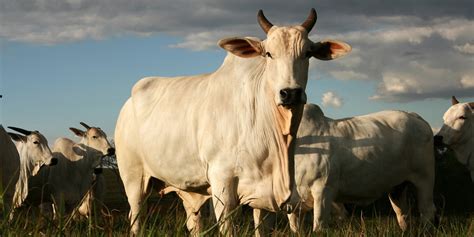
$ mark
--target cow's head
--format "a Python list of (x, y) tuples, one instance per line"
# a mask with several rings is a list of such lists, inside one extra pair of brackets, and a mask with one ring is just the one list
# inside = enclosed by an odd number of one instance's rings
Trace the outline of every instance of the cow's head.
[(474, 107), (474, 103), (460, 103), (453, 95), (452, 100), (452, 105), (445, 113), (443, 117), (444, 123), (441, 129), (436, 135), (434, 139), (435, 143), (438, 147), (443, 145), (454, 146), (458, 144), (462, 144), (473, 136), (472, 132), (474, 128), (471, 126), (474, 126), (473, 121), (474, 118), (473, 113)]
[(15, 131), (23, 134), (23, 135), (15, 133), (8, 133), (15, 142), (23, 164), (30, 166), (27, 170), (31, 170), (31, 175), (35, 176), (43, 165), (50, 165), (48, 166), (56, 165), (58, 161), (56, 157), (55, 159), (48, 145), (48, 141), (40, 132), (36, 131), (30, 131), (23, 129), (15, 127), (7, 127)]
[(319, 42), (313, 42), (308, 38), (308, 34), (314, 26), (317, 17), (315, 9), (311, 9), (310, 15), (303, 24), (295, 26), (275, 26), (266, 19), (261, 9), (257, 14), (258, 21), (263, 30), (267, 35), (267, 39), (261, 41), (255, 38), (242, 37), (238, 37), (223, 39), (218, 42), (219, 46), (231, 53), (238, 56), (246, 58), (255, 57), (264, 57), (266, 62), (264, 79), (269, 83), (276, 104), (286, 106), (306, 103), (306, 97), (305, 90), (307, 82), (309, 59), (313, 57), (323, 60), (331, 60), (344, 55), (351, 51), (351, 47), (347, 44), (342, 42), (330, 40)]
[[(112, 147), (110, 143), (107, 139), (106, 133), (98, 127), (91, 127), (83, 122), (79, 123), (86, 128), (86, 132), (76, 128), (70, 128), (71, 131), (77, 136), (81, 137), (81, 143), (88, 147), (89, 151), (92, 151), (101, 154), (101, 156), (110, 156), (115, 154), (115, 148)], [(97, 165), (99, 164), (94, 164)]]

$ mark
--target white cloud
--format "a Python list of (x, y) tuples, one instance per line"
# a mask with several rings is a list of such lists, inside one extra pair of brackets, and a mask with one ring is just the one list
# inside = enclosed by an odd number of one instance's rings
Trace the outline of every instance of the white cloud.
[[(472, 43), (465, 42), (474, 42), (474, 20), (450, 18), (420, 19), (416, 17), (409, 17), (405, 20), (395, 17), (376, 18), (383, 27), (379, 27), (372, 31), (354, 31), (341, 34), (335, 34), (329, 37), (343, 40), (352, 45), (353, 51), (347, 57), (329, 64), (319, 64), (312, 65), (311, 72), (317, 71), (320, 75), (328, 74), (337, 79), (344, 80), (354, 79), (359, 80), (364, 79), (378, 81), (375, 94), (368, 97), (372, 99), (393, 102), (403, 102), (421, 100), (428, 98), (441, 98), (451, 94), (462, 94), (466, 96), (474, 96), (468, 75), (473, 75), (471, 51)], [(358, 57), (353, 62), (349, 62), (352, 56)]]
[(462, 19), (461, 17), (457, 19), (453, 19), (449, 20), (443, 19), (436, 19), (437, 23), (435, 28), (437, 33), (446, 39), (451, 41), (455, 41), (459, 39), (470, 38), (474, 35), (474, 25), (472, 20)]
[(463, 75), (460, 81), (462, 88), (474, 88), (474, 76), (472, 75)]
[(362, 73), (356, 72), (352, 70), (342, 70), (340, 71), (331, 71), (330, 73), (334, 78), (342, 80), (365, 80), (369, 79), (367, 75)]
[(454, 48), (458, 51), (465, 54), (474, 54), (474, 44), (467, 43), (463, 45), (455, 45)]
[(403, 77), (397, 76), (399, 75), (387, 74), (389, 75), (384, 75), (383, 81), (380, 86), (382, 90), (383, 90), (389, 93), (394, 93), (401, 94), (410, 92), (419, 93), (421, 92), (419, 86), (418, 82), (412, 78)]
[(394, 29), (395, 30), (382, 31), (376, 35), (376, 40), (377, 38), (381, 41), (387, 43), (404, 42), (408, 42), (415, 45), (420, 44), (426, 38), (430, 37), (433, 33), (433, 29), (430, 27), (406, 27), (408, 28), (402, 27), (404, 28)]
[(177, 44), (170, 45), (170, 47), (175, 48), (185, 48), (190, 49), (194, 51), (200, 51), (215, 47), (217, 46), (216, 38), (217, 39), (222, 38), (223, 32), (200, 32), (202, 33), (190, 34), (185, 37), (185, 41)]
[(342, 107), (343, 103), (343, 102), (342, 98), (335, 94), (334, 92), (330, 91), (325, 93), (324, 93), (322, 97), (322, 105), (326, 107), (331, 107), (338, 108)]

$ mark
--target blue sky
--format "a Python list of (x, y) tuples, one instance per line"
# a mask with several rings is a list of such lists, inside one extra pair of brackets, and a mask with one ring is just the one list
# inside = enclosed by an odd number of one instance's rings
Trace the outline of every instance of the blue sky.
[[(225, 55), (225, 51), (216, 47), (217, 40), (227, 36), (249, 36), (266, 37), (257, 25), (255, 16), (258, 9), (263, 8), (268, 18), (277, 24), (294, 24), (304, 19), (312, 6), (318, 11), (318, 21), (311, 37), (314, 41), (329, 38), (344, 40), (353, 46), (353, 52), (344, 58), (327, 62), (312, 60), (307, 93), (310, 102), (321, 105), (327, 116), (335, 118), (354, 116), (387, 109), (397, 109), (420, 113), (435, 129), (442, 125), (442, 116), (450, 104), (449, 96), (457, 95), (460, 101), (474, 101), (474, 33), (473, 8), (469, 1), (441, 1), (433, 5), (431, 1), (412, 1), (394, 6), (363, 1), (356, 7), (349, 7), (350, 1), (298, 1), (291, 7), (284, 7), (284, 1), (271, 1), (272, 7), (266, 7), (267, 1), (249, 1), (238, 11), (232, 1), (204, 1), (188, 3), (184, 1), (135, 1), (135, 5), (125, 1), (90, 1), (72, 0), (58, 5), (48, 0), (34, 3), (24, 0), (13, 3), (1, 0), (0, 49), (0, 109), (1, 125), (40, 130), (51, 143), (60, 136), (74, 137), (67, 127), (80, 127), (80, 121), (102, 128), (109, 136), (113, 136), (116, 118), (134, 83), (144, 76), (167, 76), (188, 75), (212, 72), (219, 67)], [(182, 10), (183, 5), (193, 10)], [(188, 14), (185, 19), (178, 16)]]

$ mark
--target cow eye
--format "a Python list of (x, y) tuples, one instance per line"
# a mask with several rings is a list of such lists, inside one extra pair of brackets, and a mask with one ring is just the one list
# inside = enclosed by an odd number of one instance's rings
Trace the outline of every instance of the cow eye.
[(467, 118), (464, 116), (460, 116), (459, 119), (464, 120)]
[(32, 142), (37, 145), (40, 143), (37, 141)]
[(270, 52), (267, 52), (265, 53), (266, 57), (272, 58), (272, 56)]
[(99, 137), (97, 136), (92, 136), (93, 139), (97, 139)]

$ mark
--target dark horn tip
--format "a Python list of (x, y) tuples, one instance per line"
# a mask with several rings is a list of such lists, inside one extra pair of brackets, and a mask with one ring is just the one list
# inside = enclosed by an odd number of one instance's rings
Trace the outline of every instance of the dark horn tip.
[(29, 135), (33, 132), (24, 129), (10, 126), (8, 126), (8, 128), (20, 133), (21, 133), (25, 135)]
[(315, 9), (316, 8), (311, 8), (311, 14), (314, 15), (315, 20), (317, 20), (317, 13)]
[(264, 32), (267, 34), (270, 29), (273, 25), (265, 16), (262, 9), (261, 8), (258, 12), (257, 17), (258, 22)]
[(306, 22), (303, 22), (301, 26), (302, 26), (306, 29), (308, 33), (311, 31), (317, 20), (317, 14), (315, 9), (313, 8), (311, 8), (310, 13), (305, 21)]

